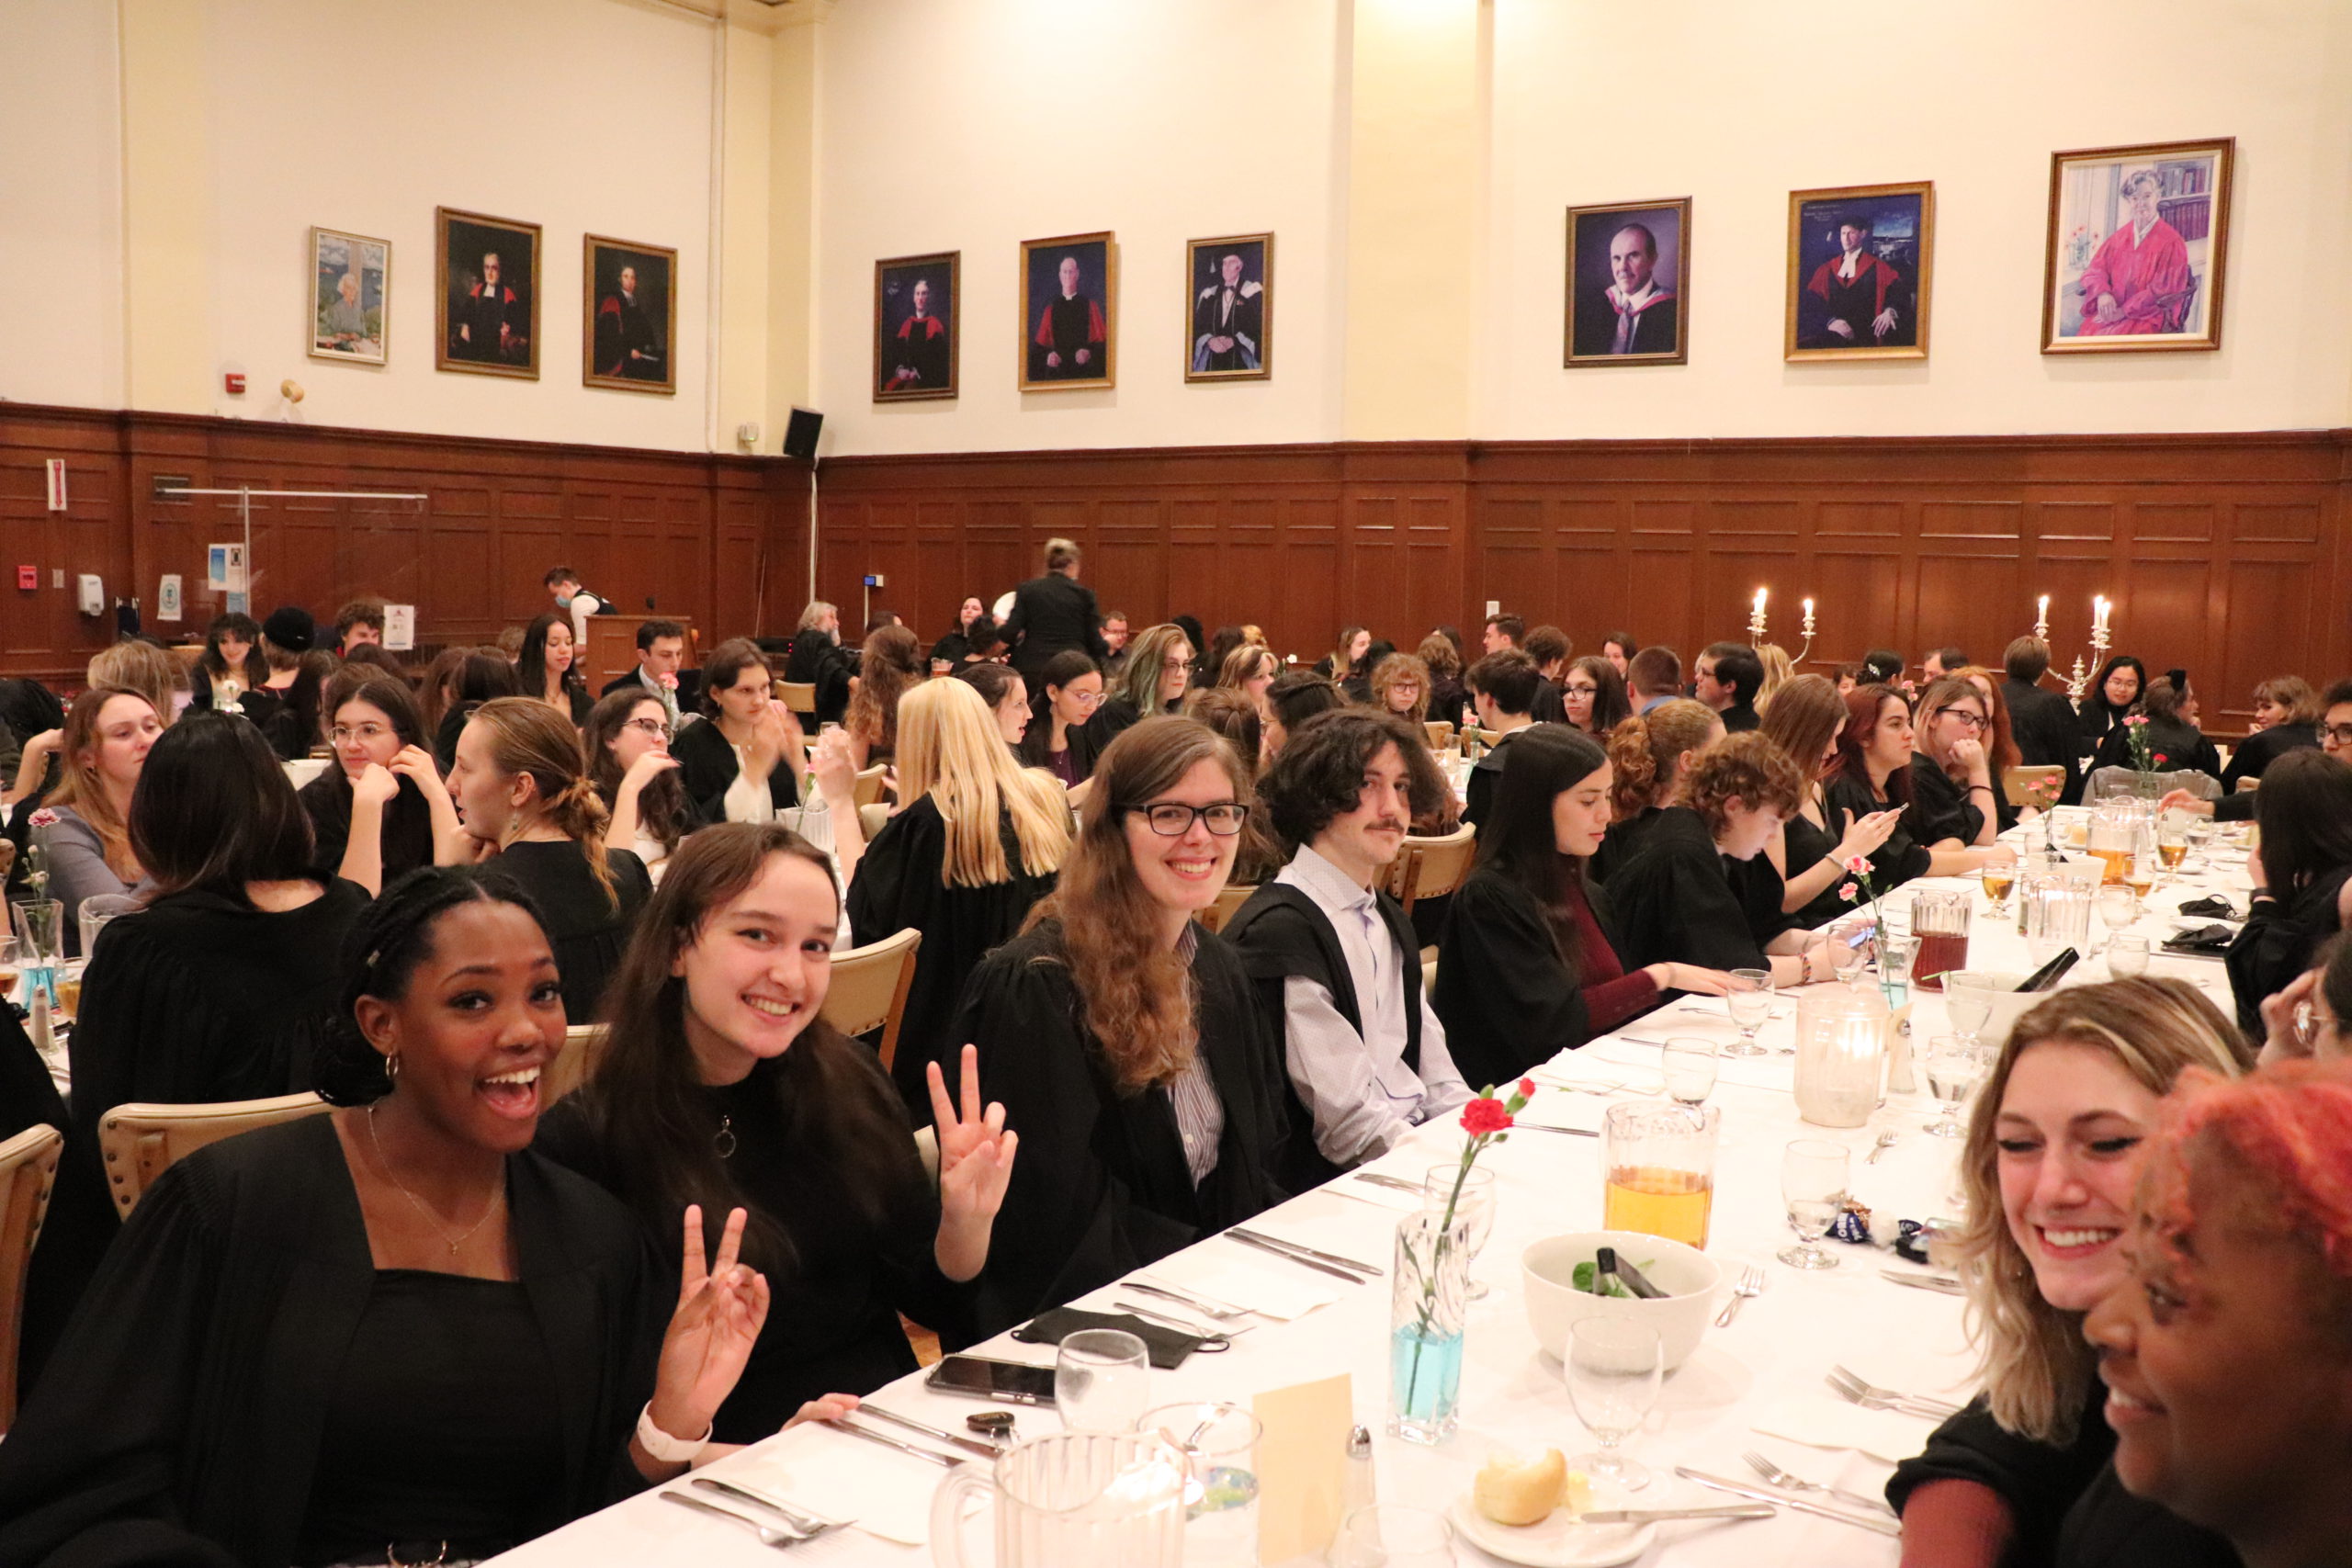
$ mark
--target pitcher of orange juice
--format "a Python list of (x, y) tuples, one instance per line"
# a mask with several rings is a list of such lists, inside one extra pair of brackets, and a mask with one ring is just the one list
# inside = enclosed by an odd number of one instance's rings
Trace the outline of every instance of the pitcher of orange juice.
[(2097, 804), (2088, 827), (2087, 851), (2102, 863), (2101, 886), (2121, 885), (2137, 848), (2142, 818), (2139, 802), (2124, 796), (2111, 796)]
[(1665, 1101), (1631, 1101), (1611, 1105), (1604, 1115), (1604, 1228), (1656, 1235), (1703, 1249), (1709, 1235), (1713, 1168), (1721, 1113), (1715, 1107), (1695, 1108)]

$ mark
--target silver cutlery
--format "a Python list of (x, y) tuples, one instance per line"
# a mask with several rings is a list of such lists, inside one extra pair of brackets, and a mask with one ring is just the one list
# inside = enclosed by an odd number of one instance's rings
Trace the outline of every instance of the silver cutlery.
[(688, 1508), (729, 1521), (755, 1534), (764, 1545), (780, 1550), (798, 1545), (810, 1537), (787, 1530), (775, 1529), (749, 1517), (678, 1492), (665, 1490), (660, 1494), (662, 1499)]
[(1302, 1256), (1328, 1265), (1375, 1277), (1382, 1276), (1385, 1271), (1376, 1265), (1358, 1261), (1340, 1255), (1331, 1254), (1307, 1246), (1238, 1226), (1233, 1226), (1226, 1233), (1234, 1236), (1287, 1249)]
[(1879, 1134), (1872, 1148), (1865, 1159), (1865, 1164), (1875, 1164), (1881, 1156), (1898, 1143), (1901, 1135), (1897, 1129), (1884, 1129)]
[(1765, 1287), (1767, 1277), (1760, 1266), (1749, 1265), (1745, 1267), (1730, 1298), (1714, 1320), (1715, 1326), (1729, 1327), (1747, 1300), (1760, 1294)]
[(1229, 1344), (1233, 1334), (1248, 1330), (1228, 1330), (1189, 1322), (1166, 1312), (1126, 1301), (1114, 1299), (1114, 1305), (1116, 1309), (1207, 1341), (1222, 1341)]
[(1888, 1536), (1900, 1536), (1903, 1529), (1898, 1521), (1883, 1517), (1860, 1517), (1827, 1505), (1770, 1492), (1678, 1465), (1676, 1474), (1704, 1487), (1846, 1523)]
[(1119, 1289), (1135, 1291), (1176, 1303), (1218, 1322), (1251, 1315), (1251, 1309), (1136, 1278), (1120, 1282)]
[(1661, 1508), (1589, 1511), (1577, 1517), (1581, 1523), (1637, 1525), (1667, 1521), (1699, 1519), (1733, 1520), (1762, 1519), (1776, 1517), (1776, 1506), (1767, 1504), (1747, 1504), (1710, 1507)]
[(1896, 1391), (1876, 1388), (1844, 1368), (1834, 1366), (1826, 1378), (1832, 1389), (1849, 1401), (1867, 1408), (1891, 1410), (1926, 1419), (1940, 1421), (1957, 1414), (1959, 1407), (1947, 1402), (1925, 1396), (1906, 1395)]
[(742, 1484), (713, 1477), (695, 1477), (692, 1484), (776, 1514), (805, 1538), (810, 1538), (854, 1522), (826, 1519), (802, 1513), (773, 1496)]
[(1363, 1171), (1351, 1173), (1354, 1179), (1409, 1193), (1419, 1194), (1425, 1192), (1424, 1185), (1382, 1173)]
[(1358, 1284), (1368, 1283), (1368, 1277), (1320, 1261), (1288, 1247), (1235, 1230), (1226, 1233), (1233, 1239), (1298, 1265)]
[(1781, 1467), (1760, 1453), (1751, 1450), (1743, 1455), (1744, 1460), (1770, 1484), (1799, 1491), (1822, 1493), (1847, 1504), (1871, 1511), (1881, 1511), (1892, 1514), (1894, 1510), (1881, 1499), (1846, 1491), (1803, 1478)]
[(956, 1458), (904, 1442), (871, 1428), (854, 1424), (843, 1418), (833, 1418), (820, 1423), (832, 1430), (855, 1437), (952, 1469), (964, 1461)]
[(1538, 1131), (1558, 1134), (1597, 1138), (1600, 1136), (1599, 1130), (1563, 1126), (1524, 1121), (1518, 1121), (1513, 1123), (1513, 1130), (1524, 1130)]
[(1955, 1296), (1965, 1296), (1967, 1288), (1956, 1278), (1936, 1273), (1927, 1273), (1900, 1270), (1890, 1268), (1881, 1268), (1883, 1276), (1894, 1283)]
[(923, 1435), (967, 1452), (990, 1459), (999, 1458), (1002, 1451), (1001, 1447), (922, 1423), (870, 1403), (861, 1403), (857, 1408), (858, 1414), (876, 1418)]

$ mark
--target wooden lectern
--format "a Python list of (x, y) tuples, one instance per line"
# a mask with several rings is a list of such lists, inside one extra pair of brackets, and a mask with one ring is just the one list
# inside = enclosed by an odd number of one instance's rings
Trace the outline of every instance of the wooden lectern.
[(596, 615), (587, 618), (587, 643), (582, 653), (581, 666), (591, 694), (601, 692), (604, 686), (633, 669), (637, 663), (636, 639), (639, 627), (650, 619), (673, 620), (687, 627), (688, 666), (695, 665), (695, 635), (690, 624), (673, 616), (617, 615)]

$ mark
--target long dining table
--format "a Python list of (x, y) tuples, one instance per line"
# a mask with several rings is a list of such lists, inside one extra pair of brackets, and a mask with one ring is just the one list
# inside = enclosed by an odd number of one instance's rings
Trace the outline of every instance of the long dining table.
[[(1958, 1214), (1957, 1140), (1923, 1132), (1937, 1108), (1925, 1092), (1890, 1093), (1864, 1127), (1828, 1130), (1801, 1121), (1793, 1102), (1795, 996), (1781, 993), (1758, 1037), (1769, 1055), (1723, 1058), (1712, 1104), (1722, 1109), (1708, 1254), (1723, 1267), (1721, 1295), (1752, 1265), (1764, 1283), (1728, 1327), (1711, 1326), (1625, 1448), (1655, 1478), (1628, 1500), (1634, 1507), (1705, 1506), (1743, 1501), (1677, 1477), (1680, 1466), (1763, 1487), (1744, 1459), (1752, 1450), (1809, 1481), (1876, 1496), (1897, 1461), (1925, 1444), (1932, 1421), (1846, 1404), (1825, 1382), (1834, 1364), (1885, 1387), (1962, 1404), (1973, 1390), (1975, 1365), (1959, 1298), (1887, 1277), (1925, 1272), (1882, 1247), (1829, 1241), (1838, 1268), (1800, 1272), (1774, 1257), (1793, 1241), (1780, 1188), (1781, 1156), (1792, 1138), (1829, 1138), (1852, 1151), (1850, 1194), (1878, 1214), (1918, 1220)], [(1464, 1495), (1490, 1453), (1557, 1448), (1572, 1457), (1595, 1446), (1574, 1412), (1555, 1346), (1539, 1346), (1526, 1314), (1520, 1258), (1539, 1238), (1601, 1228), (1601, 1140), (1524, 1126), (1481, 1158), (1498, 1179), (1495, 1228), (1472, 1271), (1491, 1292), (1469, 1309), (1458, 1432), (1442, 1446), (1422, 1447), (1386, 1435), (1390, 1305), (1387, 1280), (1344, 1284), (1219, 1235), (1138, 1271), (1138, 1275), (1296, 1311), (1303, 1296), (1329, 1299), (1292, 1317), (1252, 1316), (1227, 1350), (1151, 1373), (1150, 1402), (1249, 1401), (1261, 1391), (1349, 1373), (1356, 1418), (1373, 1431), (1379, 1500), (1443, 1511)], [(695, 1473), (746, 1481), (821, 1515), (866, 1520), (791, 1549), (807, 1562), (903, 1565), (930, 1562), (922, 1517), (944, 1469), (817, 1425), (781, 1433)], [(763, 1560), (770, 1550), (738, 1527), (662, 1503), (660, 1491), (686, 1489), (683, 1479), (588, 1516), (497, 1560), (518, 1568), (699, 1568)], [(1736, 1038), (1722, 1000), (1687, 997), (1534, 1069), (1539, 1089), (1521, 1122), (1595, 1130), (1608, 1103), (1658, 1095), (1665, 1037)], [(1883, 1568), (1899, 1558), (1893, 1534), (1784, 1506), (1769, 1520), (1665, 1522), (1634, 1562), (1706, 1568)], [(1253, 1223), (1262, 1232), (1391, 1269), (1395, 1226), (1412, 1200), (1350, 1175), (1293, 1199)], [(1972, 892), (1971, 967), (2020, 972), (2032, 967), (2013, 918), (1995, 918), (1974, 880), (1931, 879), (1897, 888), (1884, 902), (1889, 927), (1903, 926), (1912, 892), (1945, 886)], [(2177, 903), (2223, 890), (2245, 905), (2244, 859), (2226, 837), (2152, 897), (2132, 931), (2161, 940)], [(1459, 1156), (1464, 1134), (1450, 1118), (1423, 1127), (1364, 1170), (1413, 1181)], [(869, 1395), (871, 1404), (956, 1432), (978, 1403), (933, 1393), (913, 1373)], [(2148, 972), (2190, 979), (2229, 1010), (2228, 984), (2218, 959), (2158, 954)], [(1913, 991), (1913, 1043), (1951, 1031), (1940, 994)], [(1000, 1336), (972, 1353), (1051, 1367), (1055, 1351)], [(1073, 1303), (1107, 1312), (1136, 1294), (1114, 1284)], [(2086, 954), (2066, 984), (2107, 979), (2105, 961)], [(1052, 1411), (1022, 1410), (1023, 1434), (1059, 1429)], [(1458, 1563), (1507, 1562), (1457, 1540)], [(965, 1533), (985, 1551), (986, 1529), (976, 1522)], [(1783, 1500), (1821, 1502), (1821, 1494), (1783, 1493)]]

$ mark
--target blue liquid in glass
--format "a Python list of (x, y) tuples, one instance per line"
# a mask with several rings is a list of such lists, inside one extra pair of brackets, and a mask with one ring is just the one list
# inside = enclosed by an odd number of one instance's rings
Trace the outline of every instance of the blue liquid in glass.
[(1396, 1328), (1392, 1333), (1390, 1432), (1408, 1440), (1424, 1443), (1441, 1443), (1452, 1435), (1457, 1422), (1464, 1342), (1462, 1332), (1421, 1334), (1417, 1325), (1409, 1323)]

